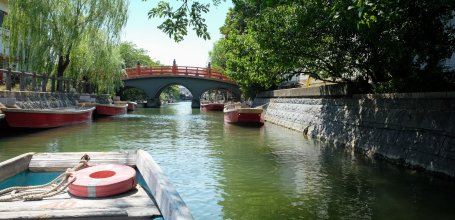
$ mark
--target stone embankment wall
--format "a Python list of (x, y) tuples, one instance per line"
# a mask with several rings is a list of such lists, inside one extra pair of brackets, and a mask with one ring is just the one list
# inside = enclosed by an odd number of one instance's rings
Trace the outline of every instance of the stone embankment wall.
[(25, 109), (39, 109), (54, 108), (63, 107), (74, 106), (78, 97), (74, 94), (59, 93), (41, 92), (33, 92), (25, 91), (21, 92), (17, 91), (0, 91), (0, 98), (8, 98), (13, 99), (18, 107)]
[(368, 95), (346, 95), (347, 89), (338, 89), (334, 92), (326, 93), (327, 88), (323, 88), (319, 94), (312, 92), (305, 98), (305, 90), (267, 92), (259, 95), (254, 101), (255, 106), (264, 105), (266, 121), (299, 131), (310, 137), (327, 140), (335, 143), (336, 145), (350, 147), (371, 156), (378, 156), (404, 165), (444, 174), (455, 178), (455, 92), (449, 93), (420, 93), (398, 94)]
[[(75, 93), (60, 93), (44, 92), (22, 91), (0, 91), (0, 98), (14, 98), (15, 101), (18, 107), (26, 109), (37, 109), (58, 108), (76, 106), (78, 101), (81, 94)], [(108, 99), (108, 95), (90, 95), (99, 103), (109, 103)]]

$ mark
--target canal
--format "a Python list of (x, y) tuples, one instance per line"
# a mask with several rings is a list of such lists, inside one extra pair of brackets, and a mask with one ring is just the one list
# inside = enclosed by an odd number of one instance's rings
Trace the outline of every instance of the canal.
[(197, 109), (191, 109), (189, 101), (168, 105), (158, 109), (139, 109), (133, 113), (122, 116), (97, 119), (90, 123), (54, 129), (13, 134), (0, 134), (0, 161), (28, 152), (104, 151), (134, 150), (139, 148), (149, 151), (173, 183), (196, 219), (455, 219), (455, 181), (441, 179), (417, 172), (398, 168), (387, 163), (369, 159), (346, 150), (313, 140), (306, 139), (302, 134), (268, 123), (261, 128), (241, 127), (223, 123), (223, 114), (219, 112), (201, 112)]

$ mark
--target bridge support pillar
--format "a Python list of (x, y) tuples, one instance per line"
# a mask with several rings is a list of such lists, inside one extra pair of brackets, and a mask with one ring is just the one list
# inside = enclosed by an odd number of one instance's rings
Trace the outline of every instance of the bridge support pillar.
[(192, 101), (191, 107), (194, 108), (200, 108), (200, 99), (198, 98), (193, 98)]
[(161, 102), (159, 98), (151, 98), (153, 99), (148, 99), (147, 102), (147, 108), (159, 108), (161, 104)]

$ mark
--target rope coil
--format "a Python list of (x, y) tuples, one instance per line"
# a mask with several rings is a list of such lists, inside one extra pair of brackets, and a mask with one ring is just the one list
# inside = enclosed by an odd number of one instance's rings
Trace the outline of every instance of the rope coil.
[(75, 171), (88, 167), (88, 162), (91, 158), (86, 154), (82, 156), (82, 157), (77, 165), (72, 168), (68, 168), (65, 172), (61, 174), (53, 180), (46, 184), (33, 186), (19, 186), (11, 187), (1, 190), (0, 191), (0, 202), (9, 202), (17, 200), (30, 201), (35, 201), (54, 196), (61, 193), (72, 183), (77, 179), (74, 177), (70, 180), (70, 177), (72, 177)]

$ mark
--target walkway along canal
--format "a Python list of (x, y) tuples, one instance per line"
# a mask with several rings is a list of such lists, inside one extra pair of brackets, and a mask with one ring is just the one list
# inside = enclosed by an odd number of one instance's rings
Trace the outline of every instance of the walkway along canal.
[(399, 168), (388, 163), (358, 155), (349, 150), (318, 141), (306, 139), (302, 132), (298, 132), (269, 123), (260, 128), (240, 127), (223, 123), (223, 114), (219, 112), (202, 112), (198, 109), (191, 109), (191, 102), (182, 102), (155, 109), (139, 109), (131, 114), (120, 116), (97, 119), (93, 122), (54, 129), (24, 132), (11, 135), (0, 134), (0, 161), (27, 152), (111, 151), (144, 149), (150, 152), (174, 185), (188, 206), (195, 219), (449, 219), (455, 218), (455, 211), (453, 207), (455, 200), (455, 182), (438, 178), (410, 170)]

